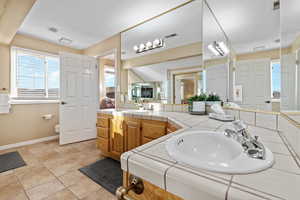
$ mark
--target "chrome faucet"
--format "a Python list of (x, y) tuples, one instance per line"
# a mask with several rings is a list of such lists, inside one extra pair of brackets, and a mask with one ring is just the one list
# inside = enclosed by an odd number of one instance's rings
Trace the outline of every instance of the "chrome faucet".
[(240, 143), (246, 153), (247, 153), (249, 157), (259, 159), (265, 159), (265, 149), (264, 145), (260, 142), (258, 140), (258, 136), (254, 136), (254, 138), (250, 135), (247, 129), (247, 125), (245, 125), (243, 121), (237, 120), (239, 121), (234, 121), (232, 124), (234, 128), (234, 130), (230, 129), (225, 129), (225, 131), (224, 135), (231, 138), (235, 139), (236, 141)]

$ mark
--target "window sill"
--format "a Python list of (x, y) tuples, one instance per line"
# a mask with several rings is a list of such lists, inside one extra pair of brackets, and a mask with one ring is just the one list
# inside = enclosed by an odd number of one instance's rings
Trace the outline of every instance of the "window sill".
[(24, 104), (22, 105), (29, 104), (57, 104), (61, 101), (57, 100), (24, 100), (16, 99), (12, 99), (11, 101), (10, 99), (10, 104), (13, 105)]

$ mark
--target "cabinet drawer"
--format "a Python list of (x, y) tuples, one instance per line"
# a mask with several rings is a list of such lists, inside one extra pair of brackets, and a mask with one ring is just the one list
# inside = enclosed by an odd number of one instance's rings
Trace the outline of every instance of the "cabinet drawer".
[(98, 116), (97, 121), (97, 125), (98, 127), (109, 128), (109, 118), (105, 118), (101, 117), (99, 118)]
[(97, 140), (97, 145), (100, 150), (105, 152), (109, 152), (109, 140), (104, 138), (98, 137)]
[(166, 125), (164, 124), (157, 124), (144, 122), (142, 125), (142, 133), (143, 137), (146, 137), (150, 139), (156, 139), (166, 134)]
[(108, 138), (109, 136), (109, 128), (97, 127), (97, 133), (98, 137)]
[(143, 137), (142, 140), (142, 144), (145, 144), (152, 141), (153, 140), (145, 137)]

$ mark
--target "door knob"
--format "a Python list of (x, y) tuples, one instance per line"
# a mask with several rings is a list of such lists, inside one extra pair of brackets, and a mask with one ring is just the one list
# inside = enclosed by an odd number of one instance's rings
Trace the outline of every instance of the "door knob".
[(272, 103), (270, 102), (272, 101), (269, 100), (265, 101), (265, 103)]
[(61, 100), (61, 105), (63, 105), (68, 104), (66, 102), (62, 101)]

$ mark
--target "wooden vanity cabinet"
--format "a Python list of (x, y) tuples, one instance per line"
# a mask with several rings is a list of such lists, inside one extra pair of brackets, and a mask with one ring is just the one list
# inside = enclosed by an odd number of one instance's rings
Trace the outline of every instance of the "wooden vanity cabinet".
[(126, 118), (124, 121), (124, 129), (125, 135), (126, 141), (125, 139), (126, 147), (126, 151), (128, 151), (137, 147), (141, 145), (141, 121), (140, 119), (132, 118)]
[(142, 120), (141, 126), (142, 126), (141, 136), (142, 138), (142, 144), (148, 143), (149, 142), (153, 140), (163, 136), (166, 134), (167, 134), (167, 122), (158, 121), (154, 120)]
[(165, 121), (151, 120), (142, 119), (138, 118), (128, 117), (115, 116), (106, 114), (98, 114), (97, 123), (97, 146), (102, 152), (105, 156), (110, 157), (114, 159), (119, 160), (122, 153), (133, 149), (165, 135), (178, 129), (177, 127), (169, 124)]
[(120, 157), (123, 152), (125, 152), (125, 134), (123, 130), (124, 122), (123, 118), (119, 117), (114, 117), (110, 122), (110, 153), (114, 156), (118, 158)]
[[(144, 180), (143, 181), (144, 189), (143, 193), (138, 195), (132, 191), (129, 191), (128, 195), (133, 199), (142, 200), (183, 200), (183, 199), (175, 195), (170, 193), (167, 191), (156, 186), (151, 183)], [(126, 172), (123, 171), (123, 185), (125, 188), (130, 186), (129, 178), (130, 174)]]
[(97, 145), (100, 150), (105, 154), (108, 154), (109, 150), (109, 139), (110, 135), (109, 131), (110, 125), (110, 120), (111, 116), (109, 115), (102, 114), (98, 114), (97, 117)]

